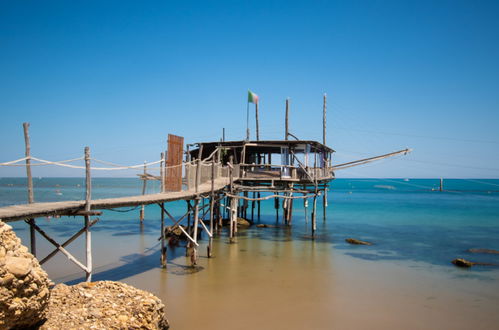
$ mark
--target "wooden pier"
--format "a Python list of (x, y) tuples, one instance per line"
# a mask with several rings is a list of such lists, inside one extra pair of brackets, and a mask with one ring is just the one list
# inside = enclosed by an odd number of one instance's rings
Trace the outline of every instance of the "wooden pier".
[[(225, 141), (225, 133), (221, 141), (189, 144), (184, 152), (184, 138), (169, 134), (166, 152), (161, 152), (160, 160), (144, 164), (125, 166), (99, 160), (91, 157), (89, 148), (85, 147), (83, 157), (62, 161), (47, 161), (31, 155), (28, 123), (24, 123), (25, 157), (17, 160), (1, 163), (0, 166), (22, 166), (26, 167), (28, 197), (27, 204), (0, 207), (0, 220), (7, 222), (24, 220), (30, 228), (30, 252), (36, 256), (36, 232), (54, 246), (54, 250), (40, 260), (41, 265), (60, 252), (85, 272), (87, 281), (91, 281), (93, 270), (92, 266), (91, 227), (100, 220), (92, 217), (101, 215), (103, 210), (125, 207), (141, 207), (139, 218), (142, 222), (144, 218), (144, 205), (155, 204), (160, 207), (161, 231), (161, 265), (166, 268), (166, 231), (180, 230), (188, 241), (187, 249), (192, 265), (197, 264), (199, 231), (204, 231), (208, 237), (207, 257), (212, 257), (213, 237), (222, 224), (223, 220), (228, 220), (229, 240), (235, 243), (238, 217), (253, 220), (261, 217), (261, 201), (273, 200), (276, 213), (276, 221), (291, 226), (294, 200), (303, 200), (306, 221), (308, 221), (308, 200), (312, 199), (310, 223), (313, 239), (317, 226), (317, 199), (322, 195), (323, 219), (326, 220), (327, 195), (330, 181), (336, 177), (333, 171), (407, 153), (407, 149), (384, 155), (336, 165), (331, 164), (334, 150), (325, 145), (326, 125), (326, 98), (324, 94), (323, 119), (323, 143), (307, 140), (300, 140), (289, 131), (289, 100), (286, 100), (285, 140), (260, 140), (258, 131), (256, 140), (251, 141), (247, 129), (247, 139), (240, 141)], [(35, 202), (31, 167), (49, 165), (68, 167), (85, 171), (85, 200), (41, 203)], [(137, 176), (144, 181), (140, 194), (128, 197), (92, 199), (92, 172), (117, 170), (132, 169), (143, 172)], [(63, 243), (56, 242), (36, 222), (37, 217), (83, 216), (83, 227)], [(85, 233), (86, 254), (83, 263), (64, 248)], [(188, 210), (180, 217), (175, 219), (164, 204), (185, 199)], [(147, 181), (160, 181), (161, 193), (146, 194)], [(159, 175), (150, 174), (153, 165), (159, 171)], [(112, 167), (91, 167), (96, 163), (104, 164)], [(84, 166), (73, 165), (74, 161), (84, 161)], [(173, 223), (170, 227), (165, 226), (166, 217)], [(281, 220), (278, 211), (282, 207), (283, 212)], [(209, 213), (209, 222), (205, 217)], [(258, 129), (258, 113), (256, 117)]]

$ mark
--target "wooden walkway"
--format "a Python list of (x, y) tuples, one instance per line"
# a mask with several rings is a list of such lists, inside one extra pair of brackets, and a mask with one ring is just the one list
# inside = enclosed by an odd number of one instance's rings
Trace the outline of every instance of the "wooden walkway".
[[(9, 206), (0, 208), (0, 220), (7, 222), (47, 216), (66, 215), (76, 215), (77, 212), (85, 209), (86, 202), (83, 200), (79, 201), (74, 201), (52, 202), (25, 204)], [(98, 199), (91, 201), (91, 210), (98, 210), (152, 204), (180, 200), (187, 200), (196, 198), (196, 196), (211, 192), (211, 181), (199, 185), (198, 192), (193, 189), (184, 191), (160, 193), (116, 198)], [(214, 191), (220, 191), (229, 184), (229, 178), (222, 178), (215, 179), (214, 185)]]

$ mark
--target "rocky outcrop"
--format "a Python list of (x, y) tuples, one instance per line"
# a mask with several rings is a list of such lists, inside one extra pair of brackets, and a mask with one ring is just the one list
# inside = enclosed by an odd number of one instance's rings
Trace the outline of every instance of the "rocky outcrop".
[(42, 325), (41, 329), (51, 330), (60, 329), (62, 324), (67, 329), (168, 329), (169, 325), (164, 313), (165, 307), (160, 299), (149, 293), (120, 282), (104, 281), (83, 283), (72, 286), (59, 284), (53, 288), (48, 311), (48, 321)]
[(349, 244), (360, 245), (373, 245), (373, 243), (356, 239), (352, 238), (348, 238), (344, 240)]
[(19, 328), (24, 328), (33, 326), (45, 320), (50, 296), (49, 286), (52, 284), (44, 270), (40, 266), (37, 260), (20, 241), (10, 226), (0, 221), (0, 329)]

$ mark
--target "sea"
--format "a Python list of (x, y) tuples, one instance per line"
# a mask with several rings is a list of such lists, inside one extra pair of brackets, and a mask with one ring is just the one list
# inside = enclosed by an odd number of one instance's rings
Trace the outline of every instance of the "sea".
[[(440, 192), (440, 179), (337, 179), (332, 181), (327, 194), (327, 207), (323, 208), (322, 197), (318, 199), (316, 238), (311, 238), (311, 201), (306, 215), (303, 200), (294, 200), (291, 226), (283, 225), (281, 209), (277, 218), (273, 200), (262, 201), (260, 218), (255, 207), (253, 214), (255, 224), (268, 224), (267, 229), (254, 226), (239, 231), (236, 242), (231, 244), (225, 227), (215, 235), (212, 258), (207, 257), (207, 235), (200, 241), (198, 266), (191, 268), (184, 243), (168, 248), (168, 261), (166, 269), (160, 268), (160, 208), (156, 205), (145, 206), (145, 221), (139, 222), (139, 208), (130, 207), (104, 211), (92, 228), (93, 280), (121, 281), (151, 292), (163, 300), (172, 329), (318, 329), (499, 329), (499, 254), (469, 252), (472, 249), (499, 250), (499, 179), (445, 179)], [(34, 178), (35, 201), (40, 202), (84, 199), (84, 178)], [(134, 178), (93, 178), (92, 183), (92, 199), (141, 194), (143, 182)], [(84, 280), (84, 273), (60, 253), (42, 265), (55, 283), (73, 284)], [(81, 217), (37, 218), (37, 224), (61, 244), (84, 226)], [(26, 178), (0, 178), (0, 207), (27, 202)], [(29, 245), (29, 226), (23, 221), (9, 222), (24, 244)], [(79, 260), (85, 261), (84, 234), (67, 247)], [(186, 213), (186, 201), (166, 203), (167, 209), (176, 219)], [(41, 259), (55, 248), (37, 234), (37, 257)], [(465, 269), (457, 267), (450, 262), (457, 257), (484, 264)], [(347, 244), (345, 238), (354, 238), (374, 243), (369, 246)], [(150, 181), (146, 193), (159, 192), (159, 185)]]

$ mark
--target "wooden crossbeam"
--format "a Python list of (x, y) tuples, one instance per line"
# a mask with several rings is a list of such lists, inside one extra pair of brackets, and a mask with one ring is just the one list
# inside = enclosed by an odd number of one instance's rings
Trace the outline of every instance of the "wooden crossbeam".
[(47, 234), (38, 226), (35, 224), (33, 224), (33, 227), (48, 241), (52, 244), (61, 252), (71, 261), (79, 267), (86, 272), (90, 272), (90, 270), (84, 265), (80, 262), (69, 252), (61, 245), (58, 243)]
[[(84, 227), (81, 229), (75, 234), (61, 245), (64, 248), (85, 232), (86, 228), (87, 227)], [(40, 264), (43, 264), (51, 258), (58, 252), (61, 251), (57, 248), (54, 250), (43, 259), (40, 262)], [(98, 217), (97, 219), (92, 220), (89, 224), (89, 228), (91, 227), (99, 221)]]

